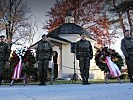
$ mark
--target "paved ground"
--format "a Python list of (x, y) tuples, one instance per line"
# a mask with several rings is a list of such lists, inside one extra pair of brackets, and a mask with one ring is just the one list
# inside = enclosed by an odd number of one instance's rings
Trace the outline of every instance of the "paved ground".
[(106, 84), (102, 83), (103, 84), (80, 85), (82, 84), (71, 84), (53, 85), (40, 86), (36, 85), (29, 85), (25, 86), (17, 85), (12, 86), (4, 85), (0, 86), (0, 100), (133, 100), (133, 83), (124, 83), (120, 84), (118, 83), (114, 83)]

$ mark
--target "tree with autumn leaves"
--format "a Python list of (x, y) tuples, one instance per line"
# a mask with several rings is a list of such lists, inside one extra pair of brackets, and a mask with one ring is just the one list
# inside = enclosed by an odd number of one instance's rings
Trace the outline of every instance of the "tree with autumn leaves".
[[(74, 22), (79, 25), (86, 29), (89, 33), (90, 36), (90, 32), (92, 37), (98, 40), (99, 39), (103, 41), (105, 45), (105, 42), (109, 46), (112, 41), (111, 42), (111, 38), (116, 36), (114, 35), (116, 34), (110, 35), (108, 31), (109, 29), (109, 20), (106, 15), (104, 8), (105, 0), (95, 0), (97, 1), (89, 0), (65, 0), (61, 1), (56, 1), (56, 4), (52, 7), (48, 13), (49, 19), (47, 23), (44, 28), (48, 30), (48, 32), (49, 32), (56, 28), (60, 25), (64, 23), (64, 20), (66, 16), (66, 12), (70, 9), (74, 18)], [(106, 37), (110, 37), (108, 39), (108, 41)], [(102, 38), (100, 37), (103, 36)]]
[[(65, 22), (66, 13), (70, 10), (71, 11), (74, 18), (74, 23), (79, 25), (86, 29), (88, 31), (88, 35), (94, 38), (97, 42), (97, 43), (101, 45), (101, 47), (109, 47), (110, 49), (110, 45), (114, 42), (115, 38), (118, 38), (119, 33), (120, 34), (117, 30), (118, 29), (120, 29), (124, 31), (126, 29), (126, 25), (124, 25), (124, 21), (128, 19), (128, 21), (127, 22), (130, 27), (132, 26), (132, 13), (130, 12), (133, 12), (132, 7), (133, 7), (132, 5), (133, 1), (129, 0), (125, 1), (113, 0), (74, 0), (65, 0), (59, 1), (57, 0), (56, 3), (48, 12), (49, 19), (47, 23), (44, 27), (44, 28), (48, 30), (49, 33)], [(125, 19), (122, 15), (126, 13), (127, 15), (127, 17)], [(118, 63), (123, 63), (123, 61), (122, 60), (118, 60)], [(121, 5), (123, 5), (126, 4), (126, 7)]]
[[(66, 12), (70, 9), (74, 18), (74, 22), (79, 25), (86, 29), (92, 37), (96, 39), (98, 43), (102, 43), (102, 44), (107, 46), (110, 47), (110, 44), (113, 43), (114, 38), (118, 38), (119, 33), (118, 32), (116, 29), (122, 29), (124, 32), (126, 26), (123, 21), (125, 20), (123, 19), (128, 19), (128, 22), (131, 27), (132, 25), (132, 6), (133, 1), (131, 0), (121, 1), (121, 2), (118, 0), (95, 0), (97, 1), (91, 0), (60, 0), (62, 1), (57, 0), (55, 4), (48, 12), (47, 16), (49, 16), (49, 19), (44, 27), (46, 29), (50, 32), (56, 28), (60, 25), (64, 23), (64, 20), (66, 16)], [(126, 18), (125, 18), (121, 15), (125, 13), (129, 16)], [(121, 5), (123, 5), (126, 4), (126, 7)], [(109, 31), (112, 30), (114, 31)], [(126, 8), (128, 9), (125, 9)]]

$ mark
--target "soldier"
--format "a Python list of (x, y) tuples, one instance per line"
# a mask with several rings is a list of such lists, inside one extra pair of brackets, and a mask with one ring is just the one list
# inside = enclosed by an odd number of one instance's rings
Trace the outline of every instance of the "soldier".
[(3, 35), (1, 36), (0, 37), (0, 84), (1, 86), (2, 78), (2, 71), (4, 68), (6, 64), (9, 59), (10, 53), (11, 49), (10, 51), (10, 46), (6, 43), (5, 38), (5, 36)]
[(81, 37), (81, 38), (78, 42), (77, 40), (76, 47), (75, 46), (76, 50), (75, 51), (77, 60), (79, 60), (79, 63), (80, 71), (82, 79), (82, 83), (83, 85), (87, 85), (88, 84), (89, 86), (90, 83), (88, 81), (89, 75), (90, 61), (93, 57), (93, 53), (92, 46), (90, 42), (91, 41), (86, 40), (86, 34), (82, 34)]
[(45, 83), (47, 79), (47, 74), (49, 62), (52, 58), (52, 51), (53, 53), (52, 47), (50, 43), (50, 42), (47, 41), (47, 37), (44, 33), (44, 35), (42, 35), (42, 39), (41, 40), (38, 44), (37, 50), (36, 53), (36, 59), (40, 62), (38, 63), (39, 71), (39, 76), (40, 84), (38, 85), (47, 85)]
[(125, 61), (127, 66), (129, 78), (130, 78), (130, 82), (133, 83), (133, 38), (131, 38), (131, 36), (129, 32), (129, 30), (125, 30), (124, 34), (124, 38), (121, 40), (121, 49), (125, 57)]

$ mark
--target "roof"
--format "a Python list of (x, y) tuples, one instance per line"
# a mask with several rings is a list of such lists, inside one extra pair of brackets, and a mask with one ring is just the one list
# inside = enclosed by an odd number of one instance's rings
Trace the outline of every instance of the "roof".
[(62, 41), (70, 43), (70, 41), (62, 38), (58, 35), (63, 34), (79, 34), (80, 35), (86, 32), (81, 26), (77, 25), (74, 23), (65, 23), (61, 25), (57, 28), (50, 32), (47, 36), (52, 38), (61, 40)]
[(56, 36), (60, 34), (77, 34), (81, 35), (81, 34), (86, 32), (81, 26), (77, 25), (74, 23), (65, 23), (61, 25), (57, 28), (49, 33), (48, 36)]
[[(59, 35), (62, 34), (79, 34), (80, 35), (84, 33), (87, 33), (85, 29), (78, 25), (74, 23), (65, 23), (61, 25), (57, 28), (52, 31), (48, 34), (47, 33), (48, 38), (52, 39), (50, 38), (57, 40), (62, 41), (63, 44), (63, 42), (67, 43), (71, 43), (72, 42), (68, 40), (60, 37)], [(30, 47), (34, 47), (38, 42), (33, 45)]]
[(58, 36), (61, 34), (77, 34), (82, 35), (80, 34), (86, 33), (87, 34), (87, 38), (88, 37), (91, 39), (95, 40), (95, 39), (91, 37), (85, 29), (78, 25), (74, 23), (65, 23), (61, 25), (57, 28), (50, 32), (47, 36), (55, 39), (58, 39), (62, 41), (70, 43), (68, 42), (71, 42), (67, 40), (60, 37)]

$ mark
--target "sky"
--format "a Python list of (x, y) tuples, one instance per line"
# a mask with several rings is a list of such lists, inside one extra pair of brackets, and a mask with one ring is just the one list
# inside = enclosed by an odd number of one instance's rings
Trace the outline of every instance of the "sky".
[(31, 11), (32, 15), (33, 13), (32, 18), (35, 19), (41, 23), (44, 22), (44, 18), (46, 21), (46, 16), (47, 10), (48, 12), (53, 5), (54, 5), (55, 1), (56, 0), (28, 0), (28, 4), (31, 9)]
[[(45, 22), (48, 18), (46, 16), (47, 13), (54, 4), (55, 4), (56, 0), (27, 0), (28, 6), (31, 10), (31, 17), (30, 21), (34, 23), (36, 20), (37, 23), (35, 24), (37, 24), (39, 29), (38, 30), (35, 35), (35, 37), (33, 43), (33, 44), (37, 42), (37, 41), (41, 39), (41, 37), (43, 34), (47, 34), (47, 31), (43, 29), (42, 28)], [(19, 47), (15, 45), (13, 45), (12, 48), (13, 50), (17, 48), (15, 47)], [(24, 45), (29, 46), (30, 44), (29, 43), (25, 43)]]
[(39, 26), (39, 29), (37, 33), (37, 38), (39, 35), (39, 37), (43, 34), (48, 34), (46, 33), (48, 32), (43, 29), (42, 28), (45, 23), (45, 22), (47, 19), (46, 15), (48, 11), (49, 11), (52, 6), (53, 8), (54, 3), (55, 5), (56, 0), (28, 0), (28, 5), (31, 10), (32, 15), (30, 20), (34, 22), (36, 21), (38, 26)]

